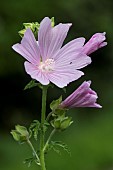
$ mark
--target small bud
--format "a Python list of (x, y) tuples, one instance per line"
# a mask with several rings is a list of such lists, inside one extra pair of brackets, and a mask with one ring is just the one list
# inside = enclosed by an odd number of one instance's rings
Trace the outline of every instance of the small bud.
[(60, 126), (61, 130), (64, 130), (68, 128), (73, 122), (72, 120), (71, 122), (72, 118), (70, 117), (65, 117), (65, 118), (61, 123), (61, 128)]
[(21, 143), (26, 142), (27, 141), (29, 137), (29, 133), (26, 128), (26, 127), (18, 125), (16, 125), (15, 128), (15, 130), (12, 130), (11, 133), (14, 139), (15, 140)]
[(65, 118), (60, 117), (56, 119), (52, 121), (51, 120), (51, 124), (55, 129), (62, 130), (60, 131), (67, 129), (73, 122), (71, 117), (63, 117)]
[(86, 53), (84, 54), (89, 55), (94, 52), (100, 48), (101, 48), (107, 45), (107, 42), (105, 42), (106, 38), (105, 33), (106, 35), (105, 31), (104, 33), (97, 33), (92, 36), (88, 42), (84, 45), (83, 49), (83, 53)]
[(28, 137), (29, 135), (29, 134), (26, 127), (18, 125), (16, 125), (15, 128), (19, 134), (20, 133), (23, 137), (24, 136)]
[(12, 130), (11, 133), (14, 139), (14, 140), (19, 141), (20, 141), (20, 135), (16, 130)]

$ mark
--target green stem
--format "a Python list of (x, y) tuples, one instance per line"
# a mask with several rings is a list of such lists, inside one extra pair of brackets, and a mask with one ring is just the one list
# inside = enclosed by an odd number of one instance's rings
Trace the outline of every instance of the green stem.
[(56, 132), (56, 128), (55, 130), (54, 128), (50, 135), (43, 149), (44, 153), (51, 139), (55, 133)]
[(42, 106), (41, 121), (41, 125), (40, 140), (40, 158), (41, 168), (42, 170), (46, 170), (45, 164), (44, 153), (43, 149), (44, 147), (44, 139), (45, 135), (44, 128), (45, 118), (46, 108), (46, 104), (47, 90), (48, 87), (47, 86), (43, 86), (43, 87), (42, 91), (43, 89), (42, 93)]
[(32, 144), (28, 138), (27, 142), (30, 147), (31, 147), (32, 151), (36, 158), (39, 163), (37, 164), (40, 165), (40, 160)]

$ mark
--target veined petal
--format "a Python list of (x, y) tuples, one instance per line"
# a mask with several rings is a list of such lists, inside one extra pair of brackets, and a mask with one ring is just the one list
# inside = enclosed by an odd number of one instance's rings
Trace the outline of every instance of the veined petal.
[(71, 41), (61, 48), (59, 52), (58, 50), (58, 54), (57, 52), (55, 56), (54, 57), (53, 55), (54, 59), (59, 60), (57, 59), (70, 55), (68, 56), (73, 55), (75, 54), (75, 56), (77, 52), (81, 51), (82, 48), (84, 44), (85, 40), (85, 38), (84, 38), (80, 37), (82, 38), (77, 38)]
[(54, 58), (54, 56), (59, 50), (61, 48), (64, 41), (66, 37), (70, 27), (72, 24), (64, 24), (60, 23), (60, 24), (52, 28), (52, 36), (50, 44), (48, 51), (48, 54), (46, 54), (50, 57), (48, 58)]
[(71, 82), (78, 79), (79, 78), (83, 75), (84, 75), (84, 73), (80, 71), (76, 70), (68, 69), (68, 68), (62, 71), (58, 71), (58, 70), (49, 74), (48, 75), (50, 81), (57, 86), (61, 88), (65, 87), (66, 86)]
[(46, 17), (41, 21), (40, 26), (38, 33), (38, 40), (41, 53), (42, 60), (45, 61), (46, 60), (48, 56), (47, 55), (49, 47), (51, 40), (52, 35), (50, 34), (52, 34), (51, 29), (52, 31), (51, 20), (47, 17)]
[(70, 55), (68, 54), (64, 56), (64, 55), (56, 61), (56, 69), (63, 69), (65, 67), (69, 67), (73, 69), (80, 69), (86, 66), (91, 63), (91, 58), (88, 56), (82, 53), (80, 52), (82, 51), (80, 51), (73, 53), (73, 51)]
[(21, 55), (27, 60), (33, 64), (35, 65), (39, 63), (40, 59), (40, 54), (39, 47), (31, 30), (31, 29), (28, 28), (25, 33), (23, 38), (22, 39), (21, 44), (18, 43), (12, 46), (12, 47), (15, 51)]
[(42, 84), (45, 85), (49, 84), (49, 81), (46, 75), (47, 74), (42, 73), (38, 68), (39, 67), (35, 66), (32, 64), (26, 61), (24, 64), (26, 72), (34, 79), (38, 81)]
[(64, 24), (60, 23), (60, 24), (54, 27), (51, 26), (51, 20), (47, 17), (45, 17), (42, 21), (40, 25), (39, 31), (38, 33), (38, 37), (39, 43), (41, 54), (43, 61), (44, 61), (49, 58), (53, 58), (53, 54), (54, 56), (57, 51), (58, 53), (58, 51), (61, 47), (63, 43), (65, 38), (66, 38), (68, 31), (71, 25), (72, 24)]

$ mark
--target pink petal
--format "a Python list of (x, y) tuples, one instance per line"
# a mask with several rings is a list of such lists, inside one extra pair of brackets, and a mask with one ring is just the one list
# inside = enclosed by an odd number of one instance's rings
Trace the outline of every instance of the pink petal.
[(84, 75), (84, 73), (80, 71), (76, 70), (68, 69), (68, 68), (63, 71), (58, 71), (58, 70), (49, 74), (48, 75), (50, 81), (54, 84), (60, 88), (62, 88), (66, 86), (71, 82), (79, 78), (83, 75)]
[(56, 67), (57, 71), (59, 69), (63, 69), (64, 67), (66, 68), (71, 67), (73, 69), (80, 69), (86, 66), (91, 63), (91, 58), (84, 54), (79, 52), (80, 51), (73, 53), (61, 56), (61, 58), (59, 58), (56, 62)]
[(52, 37), (51, 33), (52, 34), (51, 30), (52, 30), (51, 24), (51, 20), (47, 17), (46, 17), (41, 21), (40, 26), (38, 33), (38, 40), (40, 48), (42, 60), (45, 61), (46, 60), (48, 56), (47, 55), (49, 47), (51, 40), (51, 35)]
[(44, 61), (48, 58), (53, 58), (53, 56), (61, 47), (63, 43), (65, 38), (66, 38), (68, 31), (71, 25), (72, 24), (60, 24), (52, 28), (51, 24), (51, 20), (47, 17), (45, 17), (42, 21), (40, 25), (39, 31), (38, 33), (38, 37), (39, 43), (41, 54), (43, 61)]
[(80, 52), (80, 51), (82, 48), (84, 44), (85, 40), (84, 38), (79, 38), (75, 39), (71, 41), (61, 48), (59, 52), (58, 50), (58, 54), (57, 52), (55, 56), (52, 57), (57, 60), (58, 60), (58, 59), (63, 57), (64, 55), (64, 57), (68, 55), (70, 56), (71, 55), (76, 55), (76, 53)]
[(48, 54), (49, 58), (54, 58), (54, 55), (58, 52), (62, 45), (66, 37), (68, 32), (71, 25), (72, 24), (64, 24), (60, 23), (60, 24), (52, 28), (52, 36), (48, 52), (47, 56)]
[(15, 51), (21, 55), (27, 60), (33, 64), (35, 64), (35, 65), (39, 63), (40, 59), (40, 54), (39, 47), (31, 30), (31, 29), (28, 28), (25, 33), (23, 38), (22, 39), (21, 44), (18, 43), (12, 46), (12, 47)]
[(32, 77), (30, 78), (32, 78), (38, 81), (42, 84), (45, 85), (49, 84), (49, 81), (46, 75), (39, 70), (37, 66), (35, 66), (32, 64), (26, 61), (24, 64), (26, 72)]

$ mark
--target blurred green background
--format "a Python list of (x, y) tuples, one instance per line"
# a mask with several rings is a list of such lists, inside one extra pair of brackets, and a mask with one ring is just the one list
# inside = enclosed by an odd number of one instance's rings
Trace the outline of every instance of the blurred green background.
[[(28, 158), (31, 153), (26, 145), (19, 146), (12, 138), (10, 134), (11, 129), (13, 129), (15, 124), (28, 125), (35, 119), (40, 118), (41, 100), (41, 93), (39, 89), (35, 88), (31, 90), (23, 91), (24, 86), (30, 81), (30, 77), (25, 73), (23, 65), (24, 59), (13, 51), (10, 46), (21, 40), (17, 32), (22, 28), (22, 23), (26, 22), (41, 21), (46, 16), (53, 17), (54, 15), (56, 24), (60, 22), (72, 22), (73, 25), (65, 42), (75, 38), (83, 36), (88, 40), (95, 32), (107, 32), (107, 38), (108, 46), (98, 51), (91, 55), (93, 63), (82, 70), (86, 73), (81, 79), (73, 83), (71, 83), (67, 89), (67, 95), (69, 95), (79, 84), (85, 80), (92, 80), (92, 87), (98, 94), (99, 98), (98, 102), (104, 107), (101, 109), (83, 108), (73, 109), (69, 114), (74, 118), (74, 123), (68, 130), (56, 135), (55, 139), (61, 140), (69, 145), (71, 152), (71, 157), (63, 151), (61, 156), (53, 152), (49, 152), (47, 160), (47, 166), (49, 170), (65, 169), (66, 170), (113, 170), (113, 46), (113, 0), (70, 0), (56, 0), (58, 1), (50, 0), (5, 0), (0, 2), (0, 87), (1, 92), (0, 95), (0, 150), (0, 170), (28, 170), (27, 166), (21, 162), (26, 158)], [(49, 89), (48, 98), (48, 105), (54, 99), (59, 97), (62, 92), (65, 97), (63, 92), (57, 88), (53, 89)], [(34, 165), (29, 169), (34, 170), (39, 168)]]

